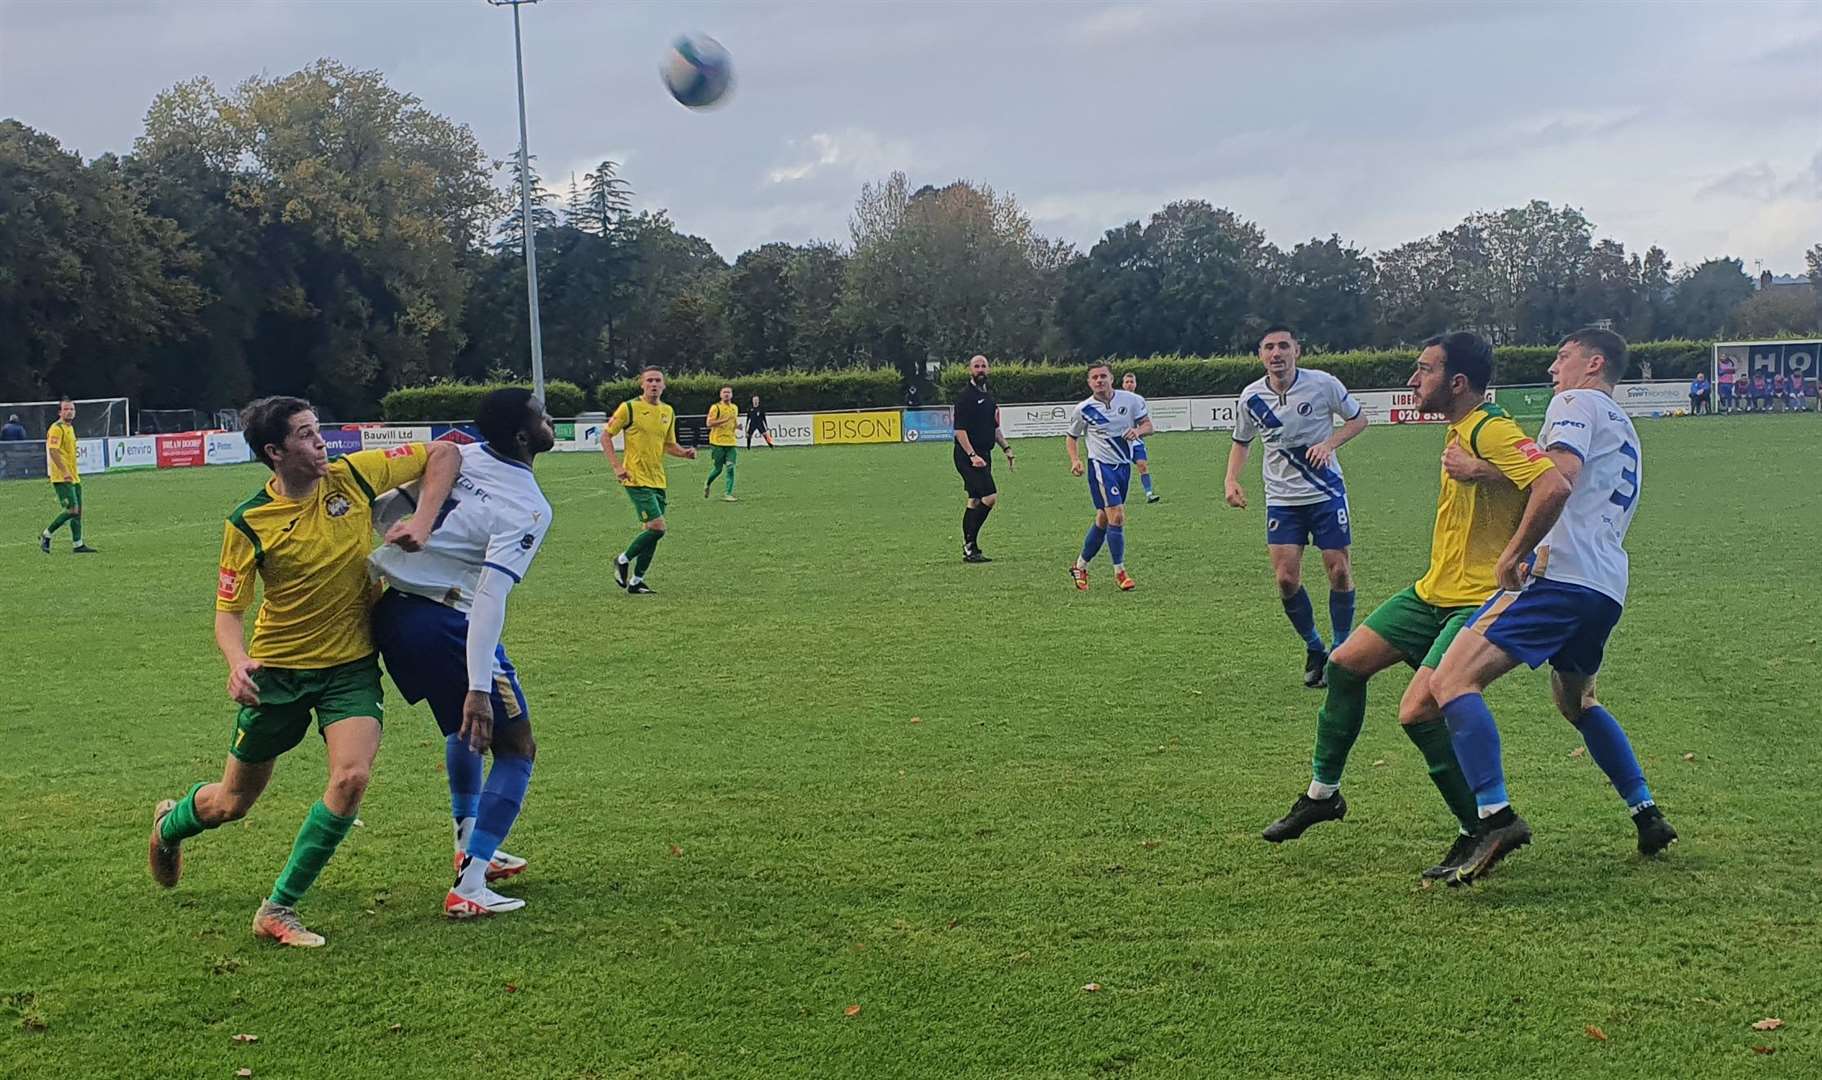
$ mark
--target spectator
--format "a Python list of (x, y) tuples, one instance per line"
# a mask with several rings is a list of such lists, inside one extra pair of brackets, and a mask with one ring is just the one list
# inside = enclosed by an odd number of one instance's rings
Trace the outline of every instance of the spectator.
[(1787, 377), (1781, 370), (1772, 379), (1772, 397), (1779, 411), (1788, 411), (1789, 385)]
[(1701, 415), (1708, 412), (1711, 390), (1706, 372), (1699, 372), (1689, 387), (1690, 411), (1691, 415)]
[(1769, 411), (1769, 386), (1765, 376), (1762, 371), (1753, 373), (1750, 386), (1751, 392), (1751, 407), (1749, 411), (1760, 412)]
[(0, 427), (0, 441), (25, 441), (27, 437), (26, 431), (17, 414), (11, 414), (4, 425)]
[(1724, 371), (1721, 378), (1725, 380), (1718, 382), (1716, 387), (1717, 391), (1715, 410), (1717, 414), (1724, 412), (1730, 414), (1734, 412), (1736, 400), (1735, 393), (1736, 385), (1733, 380), (1727, 378), (1728, 372)]
[(1814, 396), (1814, 380), (1807, 380), (1800, 372), (1791, 376), (1789, 406), (1792, 411), (1808, 411), (1807, 398)]
[(1639, 364), (1639, 376), (1642, 381), (1652, 381), (1654, 377), (1652, 365), (1649, 360), (1641, 360)]

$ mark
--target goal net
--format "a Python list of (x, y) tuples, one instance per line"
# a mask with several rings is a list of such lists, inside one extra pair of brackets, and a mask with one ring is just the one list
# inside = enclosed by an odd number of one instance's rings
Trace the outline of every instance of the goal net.
[[(129, 399), (121, 398), (75, 399), (76, 414), (72, 424), (79, 439), (125, 436), (132, 434)], [(0, 403), (0, 423), (15, 415), (25, 430), (27, 440), (42, 441), (51, 425), (58, 420), (60, 401), (45, 401)]]

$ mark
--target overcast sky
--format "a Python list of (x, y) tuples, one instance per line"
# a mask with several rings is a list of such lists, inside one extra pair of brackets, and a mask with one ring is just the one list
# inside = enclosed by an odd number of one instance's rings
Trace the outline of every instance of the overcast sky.
[[(1802, 273), (1802, 250), (1822, 239), (1822, 0), (1701, 3), (1336, 2), (1332, 3), (781, 2), (647, 3), (547, 0), (523, 10), (531, 145), (553, 190), (607, 156), (621, 162), (642, 207), (668, 207), (680, 228), (707, 237), (725, 257), (767, 241), (847, 240), (847, 216), (862, 183), (902, 168), (915, 184), (967, 177), (1016, 194), (1044, 232), (1088, 247), (1106, 230), (1188, 196), (1233, 208), (1283, 246), (1333, 232), (1373, 250), (1448, 228), (1468, 213), (1539, 198), (1584, 209), (1601, 234), (1637, 250), (1658, 242), (1680, 265), (1725, 253), (1782, 273)], [(392, 84), (471, 128), (493, 156), (509, 158), (517, 144), (510, 12), (465, 0), (0, 0), (0, 112), (47, 131), (86, 156), (129, 149), (155, 92), (201, 73), (225, 90), (250, 74), (283, 75), (321, 56), (383, 71)], [(732, 51), (738, 85), (723, 108), (695, 114), (668, 99), (655, 72), (669, 41), (681, 31), (706, 31)]]

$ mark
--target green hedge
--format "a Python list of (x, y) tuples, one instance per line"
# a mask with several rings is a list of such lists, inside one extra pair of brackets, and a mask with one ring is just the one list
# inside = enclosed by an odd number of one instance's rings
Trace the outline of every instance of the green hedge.
[[(892, 369), (855, 369), (823, 372), (773, 372), (731, 377), (691, 373), (667, 377), (665, 399), (684, 415), (705, 413), (723, 385), (735, 388), (735, 400), (744, 410), (754, 393), (759, 394), (767, 413), (806, 412), (874, 407), (891, 408), (902, 404), (900, 375)], [(630, 378), (601, 383), (594, 394), (599, 408), (606, 412), (641, 393), (638, 381)]]
[[(474, 418), (481, 398), (489, 392), (508, 386), (530, 387), (526, 384), (491, 383), (479, 384), (452, 382), (430, 386), (397, 389), (385, 395), (381, 403), (383, 418), (391, 422), (466, 421)], [(546, 409), (552, 417), (573, 417), (587, 408), (586, 395), (580, 387), (571, 382), (557, 380), (546, 383)]]
[[(1232, 395), (1263, 374), (1260, 361), (1253, 357), (1155, 357), (1147, 360), (1110, 360), (1116, 379), (1130, 371), (1138, 376), (1140, 393), (1152, 398)], [(1002, 402), (1068, 401), (1087, 396), (1086, 363), (1065, 365), (997, 364), (990, 374), (995, 397)], [(1411, 374), (1416, 349), (1390, 351), (1364, 351), (1304, 356), (1302, 365), (1331, 372), (1352, 389), (1385, 389), (1404, 385)], [(1638, 379), (1640, 361), (1650, 360), (1655, 380), (1688, 378), (1707, 367), (1711, 351), (1707, 342), (1667, 341), (1632, 345), (1629, 378)], [(1549, 382), (1548, 369), (1557, 352), (1554, 346), (1521, 346), (1496, 349), (1495, 383), (1508, 385)], [(950, 401), (969, 378), (963, 365), (950, 365), (941, 370), (940, 385), (944, 399)]]

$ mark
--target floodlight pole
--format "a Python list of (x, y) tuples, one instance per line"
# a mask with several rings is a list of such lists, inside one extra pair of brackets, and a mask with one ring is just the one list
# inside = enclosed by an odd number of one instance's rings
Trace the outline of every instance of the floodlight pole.
[(519, 151), (521, 218), (527, 281), (531, 362), (534, 391), (541, 400), (545, 397), (545, 391), (537, 278), (534, 222), (530, 215), (529, 157), (519, 7), (527, 3), (535, 3), (539, 0), (487, 0), (494, 6), (508, 6), (512, 7), (515, 43), (515, 55), (520, 136)]

